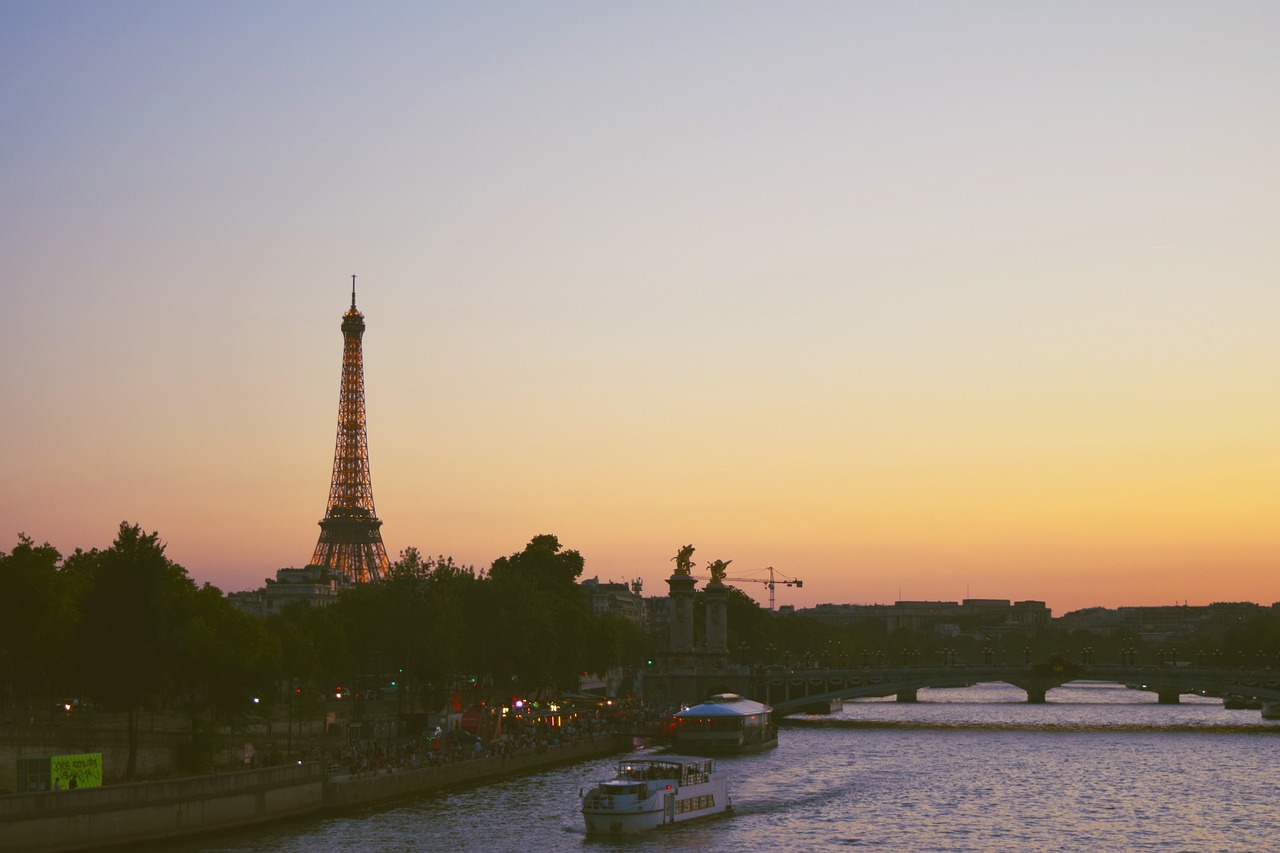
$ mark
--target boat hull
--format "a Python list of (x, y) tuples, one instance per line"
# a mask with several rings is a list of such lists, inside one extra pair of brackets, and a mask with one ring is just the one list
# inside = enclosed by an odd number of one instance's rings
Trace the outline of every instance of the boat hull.
[(719, 797), (715, 797), (711, 805), (701, 808), (688, 808), (682, 811), (667, 807), (628, 812), (617, 810), (582, 810), (587, 833), (613, 835), (639, 833), (685, 822), (728, 814), (733, 810), (726, 792)]
[(587, 832), (591, 834), (628, 834), (649, 831), (663, 825), (663, 814), (661, 809), (628, 813), (618, 811), (596, 810), (589, 811), (584, 809), (583, 814)]
[(620, 767), (618, 777), (595, 786), (583, 797), (581, 807), (586, 830), (590, 834), (616, 835), (642, 832), (694, 820), (726, 814), (732, 810), (726, 777), (715, 771), (713, 759), (680, 756), (625, 760)]
[(777, 737), (771, 739), (747, 743), (735, 741), (702, 741), (686, 739), (677, 739), (674, 748), (684, 753), (715, 756), (724, 755), (747, 754), (767, 751), (778, 746)]

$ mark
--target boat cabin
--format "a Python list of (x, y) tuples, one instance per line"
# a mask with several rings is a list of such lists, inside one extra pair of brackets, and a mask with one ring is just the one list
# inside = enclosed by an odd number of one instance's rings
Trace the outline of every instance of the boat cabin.
[(683, 710), (675, 714), (675, 746), (682, 751), (701, 753), (725, 753), (757, 751), (777, 747), (777, 730), (771, 707), (735, 694), (718, 694), (703, 703)]

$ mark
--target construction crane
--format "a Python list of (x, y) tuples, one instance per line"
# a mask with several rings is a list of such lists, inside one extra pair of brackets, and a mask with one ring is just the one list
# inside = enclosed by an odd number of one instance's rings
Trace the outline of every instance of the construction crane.
[[(778, 573), (771, 566), (756, 571), (768, 573), (768, 577), (724, 577), (721, 581), (736, 583), (759, 583), (766, 584), (769, 592), (769, 609), (772, 613), (775, 609), (775, 586), (779, 584), (784, 586), (802, 588), (804, 584), (802, 580), (785, 576)], [(711, 576), (697, 575), (691, 576), (701, 580), (712, 580)]]

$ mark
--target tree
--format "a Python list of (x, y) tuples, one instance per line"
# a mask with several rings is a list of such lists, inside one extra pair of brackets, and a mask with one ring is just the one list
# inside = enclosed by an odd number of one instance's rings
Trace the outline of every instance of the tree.
[(412, 602), (412, 608), (403, 609), (400, 642), (403, 652), (401, 659), (403, 694), (426, 707), (437, 708), (443, 704), (452, 678), (462, 667), (469, 632), (465, 617), (467, 599), (475, 594), (478, 584), (473, 568), (456, 565), (451, 557), (421, 558), (416, 549), (408, 548), (393, 567), (392, 582), (404, 582), (403, 598)]
[(279, 650), (275, 673), (278, 680), (290, 682), (297, 678), (303, 683), (322, 687), (326, 690), (350, 681), (356, 670), (355, 658), (340, 607), (316, 608), (305, 602), (299, 601), (288, 605), (279, 614), (268, 617), (266, 628), (274, 638)]
[(652, 657), (654, 644), (651, 636), (634, 623), (616, 614), (604, 613), (590, 621), (586, 632), (587, 640), (582, 651), (581, 663), (582, 671), (602, 675), (615, 667), (633, 671)]
[[(763, 661), (766, 649), (778, 647), (778, 633), (774, 614), (762, 608), (750, 595), (735, 587), (730, 587), (726, 599), (730, 647), (742, 662), (749, 664)], [(703, 600), (703, 593), (699, 593), (699, 600)]]
[(563, 595), (567, 590), (576, 589), (576, 582), (584, 568), (584, 560), (577, 550), (562, 551), (557, 537), (550, 534), (543, 534), (534, 537), (523, 550), (508, 557), (501, 557), (494, 561), (489, 572), (491, 578), (500, 582), (518, 578), (538, 590)]
[(138, 715), (141, 708), (154, 705), (165, 689), (176, 682), (178, 655), (183, 626), (195, 588), (184, 569), (166, 558), (157, 532), (144, 533), (139, 526), (122, 522), (112, 547), (101, 553), (83, 597), (78, 643), (83, 679), (92, 687), (93, 695), (107, 706), (127, 711), (129, 748), (126, 777), (133, 778), (136, 773)]
[(177, 635), (175, 681), (186, 704), (191, 726), (192, 750), (189, 757), (190, 769), (207, 771), (212, 754), (215, 728), (220, 725), (241, 726), (253, 709), (253, 698), (270, 693), (272, 672), (278, 668), (279, 646), (261, 621), (237, 610), (216, 587), (207, 584), (185, 598), (185, 618)]
[(69, 637), (73, 609), (58, 575), (60, 553), (47, 543), (37, 547), (28, 536), (20, 534), (18, 543), (10, 554), (0, 553), (0, 683), (11, 683), (21, 698), (23, 719), (30, 717), (33, 694), (41, 687), (45, 688), (42, 694), (51, 708), (54, 697), (49, 693), (51, 681), (67, 677), (71, 651)]
[(330, 609), (339, 623), (365, 689), (385, 687), (394, 680), (401, 709), (407, 711), (420, 707), (438, 707), (444, 701), (451, 677), (467, 665), (463, 661), (470, 644), (469, 600), (475, 596), (478, 583), (473, 569), (457, 565), (451, 557), (424, 558), (415, 547), (404, 550), (381, 583), (365, 585), (344, 593)]
[(521, 692), (532, 693), (548, 688), (566, 689), (575, 686), (582, 670), (588, 626), (592, 618), (586, 597), (576, 582), (584, 568), (584, 560), (576, 550), (563, 551), (556, 536), (545, 534), (534, 537), (522, 552), (496, 559), (490, 569), (487, 613), (477, 613), (485, 626), (484, 646), (492, 651), (490, 674), (499, 693), (512, 680)]
[(813, 661), (821, 659), (836, 642), (837, 631), (816, 620), (797, 614), (792, 613), (775, 616), (775, 623), (778, 634), (778, 649), (793, 664), (799, 666), (809, 665)]

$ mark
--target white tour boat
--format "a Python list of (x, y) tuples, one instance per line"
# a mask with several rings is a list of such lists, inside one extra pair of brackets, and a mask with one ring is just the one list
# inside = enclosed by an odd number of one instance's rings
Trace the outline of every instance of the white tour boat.
[(616, 834), (635, 832), (709, 816), (730, 812), (732, 808), (725, 777), (715, 770), (714, 759), (671, 755), (629, 758), (618, 765), (616, 777), (592, 787), (582, 799), (582, 809), (587, 831), (591, 833)]

